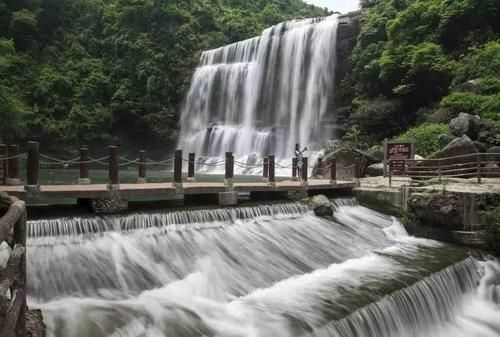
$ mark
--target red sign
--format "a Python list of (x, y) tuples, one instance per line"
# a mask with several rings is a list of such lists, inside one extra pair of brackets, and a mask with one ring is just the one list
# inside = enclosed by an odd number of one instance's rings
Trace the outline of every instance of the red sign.
[(386, 157), (389, 163), (391, 171), (403, 171), (405, 167), (405, 160), (412, 159), (412, 142), (391, 142), (386, 145)]

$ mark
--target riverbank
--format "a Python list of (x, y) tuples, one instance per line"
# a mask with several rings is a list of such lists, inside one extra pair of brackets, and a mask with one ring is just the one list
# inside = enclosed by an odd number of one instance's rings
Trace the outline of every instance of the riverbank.
[(393, 181), (390, 187), (387, 178), (383, 177), (361, 178), (360, 186), (354, 189), (353, 194), (365, 205), (404, 218), (408, 230), (414, 235), (465, 245), (484, 248), (486, 224), (482, 220), (481, 214), (500, 204), (500, 178), (485, 178), (480, 185), (475, 179), (447, 179), (440, 183), (436, 180), (432, 180), (425, 182), (415, 182), (408, 178), (400, 178)]

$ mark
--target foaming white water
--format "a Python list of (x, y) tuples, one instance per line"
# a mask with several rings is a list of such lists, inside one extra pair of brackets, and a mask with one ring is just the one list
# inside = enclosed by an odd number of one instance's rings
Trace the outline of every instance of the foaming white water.
[[(493, 337), (500, 336), (500, 302), (498, 297), (500, 286), (500, 264), (496, 261), (478, 262), (472, 259), (468, 259), (433, 275), (409, 287), (391, 294), (380, 301), (371, 304), (356, 311), (342, 319), (334, 321), (314, 331), (311, 336), (327, 336), (331, 337), (350, 336), (368, 337), (373, 336), (396, 337), (455, 337)], [(494, 296), (485, 296), (485, 288), (487, 293)]]
[(94, 216), (67, 218), (56, 218), (28, 221), (27, 226), (27, 236), (33, 238), (42, 238), (64, 236), (68, 236), (68, 240), (77, 239), (82, 235), (112, 231), (125, 231), (150, 228), (161, 228), (165, 230), (182, 230), (185, 226), (198, 230), (201, 223), (205, 228), (208, 223), (234, 222), (239, 219), (245, 219), (268, 216), (279, 218), (297, 217), (310, 211), (306, 206), (296, 203), (287, 203), (285, 204), (272, 204), (254, 207), (225, 208), (204, 210), (163, 212), (164, 213), (133, 214), (122, 216), (112, 216), (98, 217)]
[[(316, 144), (325, 142), (335, 136), (335, 124), (332, 102), (335, 77), (336, 46), (338, 21), (336, 15), (330, 17), (284, 22), (265, 30), (261, 36), (204, 52), (193, 76), (181, 117), (181, 127), (179, 147), (186, 151), (208, 158), (206, 162), (214, 162), (213, 158), (224, 158), (224, 152), (233, 151), (240, 162), (257, 165), (253, 167), (236, 167), (236, 171), (247, 174), (261, 172), (261, 158), (267, 154), (275, 154), (279, 162), (288, 167), (296, 142), (306, 145), (314, 152), (320, 149)], [(224, 168), (214, 166), (200, 166), (200, 170), (215, 172)]]
[[(81, 233), (69, 242), (68, 230), (48, 238), (35, 231), (37, 222), (29, 224), (37, 235), (28, 240), (28, 298), (30, 305), (42, 308), (49, 336), (82, 337), (119, 336), (203, 336), (242, 337), (301, 336), (305, 334), (328, 336), (332, 328), (367, 308), (381, 305), (393, 291), (395, 298), (404, 298), (379, 311), (373, 310), (377, 315), (364, 317), (369, 326), (384, 325), (385, 316), (406, 315), (411, 306), (417, 311), (435, 307), (448, 313), (428, 323), (432, 331), (453, 327), (466, 298), (481, 293), (486, 300), (480, 300), (481, 305), (497, 305), (498, 291), (490, 288), (497, 278), (498, 267), (487, 269), (470, 258), (437, 274), (433, 273), (462, 259), (463, 252), (428, 240), (417, 241), (408, 239), (400, 224), (392, 218), (357, 205), (352, 201), (336, 201), (335, 221), (318, 218), (301, 206), (286, 204), (249, 208), (187, 212), (169, 216), (161, 214), (100, 218), (111, 230)], [(365, 330), (375, 332), (360, 336), (388, 337), (393, 330)], [(165, 230), (188, 219), (200, 221), (196, 227), (186, 223), (174, 230)], [(359, 336), (347, 328), (335, 336)], [(412, 287), (422, 288), (417, 281), (426, 283), (425, 291), (415, 291)], [(475, 286), (483, 274), (486, 287)], [(433, 294), (431, 289), (439, 289), (438, 294)]]

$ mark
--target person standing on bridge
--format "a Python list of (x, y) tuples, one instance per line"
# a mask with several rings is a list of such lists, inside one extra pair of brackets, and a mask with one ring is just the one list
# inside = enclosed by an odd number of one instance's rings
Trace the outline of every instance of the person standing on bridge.
[(307, 147), (303, 147), (305, 148), (302, 150), (300, 150), (300, 145), (298, 142), (295, 147), (295, 157), (297, 160), (297, 172), (299, 180), (300, 182), (302, 179), (302, 175), (303, 157), (303, 152), (307, 151)]

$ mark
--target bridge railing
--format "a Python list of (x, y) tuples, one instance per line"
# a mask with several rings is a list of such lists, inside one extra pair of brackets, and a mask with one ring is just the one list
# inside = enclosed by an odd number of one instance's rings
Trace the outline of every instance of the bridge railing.
[(476, 178), (479, 185), (481, 182), (482, 178), (496, 177), (500, 177), (500, 153), (477, 153), (443, 158), (411, 160), (391, 160), (388, 164), (388, 172), (389, 184), (391, 185), (394, 177), (408, 177), (417, 180), (422, 180), (437, 179), (440, 184), (444, 178)]
[(6, 313), (2, 313), (5, 318), (0, 323), (0, 336), (5, 337), (27, 337), (26, 326), (26, 270), (26, 207), (24, 202), (3, 193), (0, 196), (1, 202), (8, 205), (8, 209), (5, 215), (0, 218), (0, 243), (6, 241), (12, 249), (12, 251), (6, 267), (0, 270), (0, 296), (5, 296), (10, 291), (10, 303)]
[[(98, 158), (91, 157), (87, 147), (82, 147), (79, 151), (79, 156), (68, 160), (53, 157), (39, 152), (39, 142), (28, 142), (25, 152), (21, 153), (18, 145), (0, 145), (0, 161), (4, 174), (3, 183), (7, 185), (21, 185), (20, 173), (20, 160), (26, 160), (26, 189), (37, 190), (40, 184), (40, 166), (51, 167), (62, 167), (79, 166), (78, 184), (90, 184), (90, 166), (100, 166), (108, 170), (109, 187), (117, 188), (120, 182), (119, 173), (122, 167), (136, 165), (138, 170), (137, 183), (147, 183), (147, 168), (152, 167), (159, 167), (173, 169), (173, 185), (182, 184), (183, 180), (183, 168), (187, 163), (187, 182), (195, 181), (196, 166), (201, 167), (224, 168), (224, 175), (226, 184), (231, 184), (233, 180), (235, 167), (247, 169), (262, 168), (262, 179), (270, 184), (274, 184), (276, 179), (276, 169), (291, 169), (291, 180), (298, 180), (306, 184), (309, 177), (309, 168), (314, 169), (309, 163), (307, 157), (303, 158), (301, 165), (296, 158), (292, 159), (290, 165), (283, 165), (277, 162), (272, 154), (265, 156), (262, 164), (255, 164), (240, 162), (235, 159), (232, 152), (227, 152), (225, 158), (215, 162), (205, 162), (196, 159), (195, 153), (189, 153), (187, 158), (184, 158), (182, 150), (176, 150), (173, 157), (161, 161), (157, 161), (147, 158), (146, 150), (139, 151), (137, 158), (127, 158), (120, 156), (118, 146), (108, 146), (108, 155)], [(335, 160), (330, 160), (327, 166), (319, 159), (316, 167), (323, 177), (328, 176), (333, 185), (337, 179), (337, 170), (351, 170), (353, 179), (359, 178), (359, 169), (354, 165), (347, 167), (337, 167)], [(301, 168), (301, 178), (297, 175)]]

